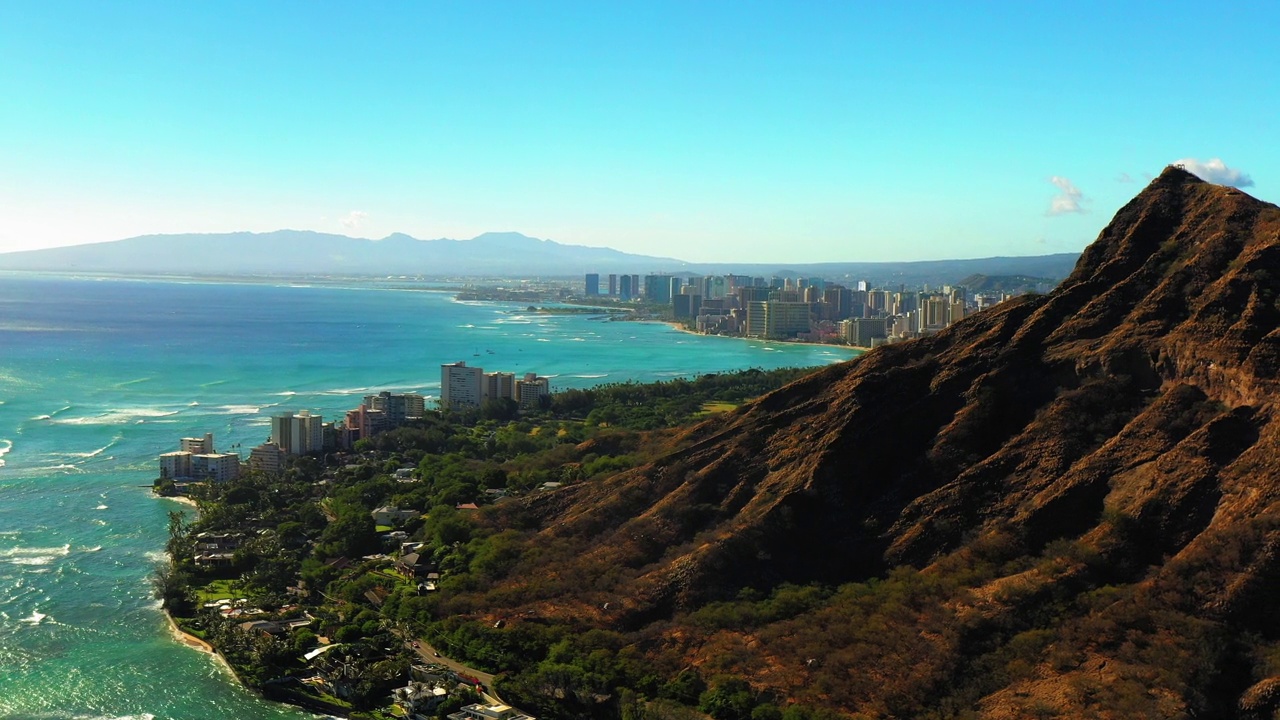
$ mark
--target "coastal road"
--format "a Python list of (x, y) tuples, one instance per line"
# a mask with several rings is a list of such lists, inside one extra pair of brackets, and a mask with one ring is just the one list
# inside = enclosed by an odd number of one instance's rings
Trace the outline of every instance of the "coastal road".
[(426, 662), (443, 665), (457, 673), (477, 678), (484, 685), (484, 690), (481, 694), (487, 703), (494, 704), (506, 704), (493, 691), (493, 675), (452, 660), (442, 655), (425, 640), (418, 639), (413, 646), (416, 651)]

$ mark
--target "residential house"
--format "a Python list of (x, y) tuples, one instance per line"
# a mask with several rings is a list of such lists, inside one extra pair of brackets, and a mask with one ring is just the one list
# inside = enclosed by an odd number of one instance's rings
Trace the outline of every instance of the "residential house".
[(376, 525), (383, 526), (390, 526), (400, 522), (411, 520), (417, 518), (420, 514), (419, 512), (409, 509), (402, 510), (394, 506), (382, 506), (372, 511), (371, 514)]
[(506, 705), (501, 704), (485, 705), (480, 703), (463, 707), (460, 711), (448, 715), (449, 720), (537, 720), (531, 716), (527, 715), (516, 709)]

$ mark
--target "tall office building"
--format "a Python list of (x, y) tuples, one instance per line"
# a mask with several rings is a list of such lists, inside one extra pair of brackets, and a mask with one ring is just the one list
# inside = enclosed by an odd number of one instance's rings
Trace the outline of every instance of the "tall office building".
[(747, 308), (748, 304), (752, 302), (759, 302), (768, 300), (771, 292), (770, 288), (763, 286), (746, 286), (738, 288), (737, 293), (738, 306), (742, 308)]
[(654, 303), (665, 303), (670, 301), (671, 297), (671, 276), (665, 275), (646, 275), (644, 278), (644, 295), (647, 302)]
[(686, 293), (682, 293), (672, 298), (673, 314), (676, 319), (690, 319), (694, 318), (698, 315), (701, 308), (702, 296), (696, 294)]
[(585, 295), (590, 296), (595, 296), (599, 295), (599, 274), (595, 273), (589, 273), (585, 275)]
[(629, 277), (631, 277), (632, 298), (640, 298), (642, 288), (640, 275), (634, 274)]
[(282, 413), (271, 418), (271, 441), (287, 454), (295, 455), (322, 452), (324, 447), (323, 436), (323, 421), (321, 416), (312, 414), (305, 409), (296, 414)]
[(618, 276), (615, 274), (608, 274), (608, 295), (615, 298), (618, 294)]
[(440, 404), (443, 409), (462, 410), (479, 407), (483, 400), (483, 369), (478, 367), (467, 367), (465, 361), (441, 365), (441, 389)]
[(620, 300), (624, 301), (628, 301), (632, 299), (632, 276), (628, 275), (622, 275), (620, 279), (619, 296)]
[(704, 289), (703, 296), (709, 299), (718, 299), (726, 297), (728, 292), (728, 283), (726, 277), (722, 276), (713, 276), (706, 279), (706, 285)]

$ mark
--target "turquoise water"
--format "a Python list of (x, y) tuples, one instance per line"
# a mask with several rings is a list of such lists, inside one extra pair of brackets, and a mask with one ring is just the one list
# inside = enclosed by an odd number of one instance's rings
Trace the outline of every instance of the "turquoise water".
[(182, 506), (152, 497), (146, 487), (156, 474), (156, 455), (176, 449), (178, 438), (213, 431), (219, 450), (238, 442), (247, 448), (266, 439), (270, 413), (309, 409), (330, 419), (358, 404), (363, 394), (383, 389), (438, 394), (440, 363), (464, 360), (487, 369), (551, 375), (553, 389), (629, 380), (645, 381), (741, 368), (821, 365), (849, 358), (851, 351), (688, 335), (657, 324), (526, 314), (512, 304), (455, 302), (447, 293), (329, 287), (0, 275), (0, 718), (302, 718), (310, 715), (259, 700), (240, 688), (213, 659), (173, 641), (147, 582), (166, 540), (168, 512)]

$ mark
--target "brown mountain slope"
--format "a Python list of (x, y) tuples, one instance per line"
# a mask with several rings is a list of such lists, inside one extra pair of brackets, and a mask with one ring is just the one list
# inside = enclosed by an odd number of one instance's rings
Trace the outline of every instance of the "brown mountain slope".
[[(1280, 340), (1280, 209), (1171, 167), (1117, 214), (1057, 291), (1006, 302), (926, 339), (884, 348), (805, 378), (728, 417), (715, 418), (688, 433), (675, 453), (604, 482), (573, 485), (507, 511), (493, 522), (534, 528), (520, 562), (483, 597), (458, 598), (452, 609), (483, 607), (490, 613), (622, 630), (655, 658), (674, 658), (703, 670), (738, 674), (779, 696), (877, 717), (1178, 716), (1268, 717), (1280, 702), (1280, 621), (1275, 609), (1280, 582), (1280, 426), (1275, 421)], [(722, 602), (787, 582), (840, 588), (796, 611), (725, 622), (711, 614), (748, 605)]]

